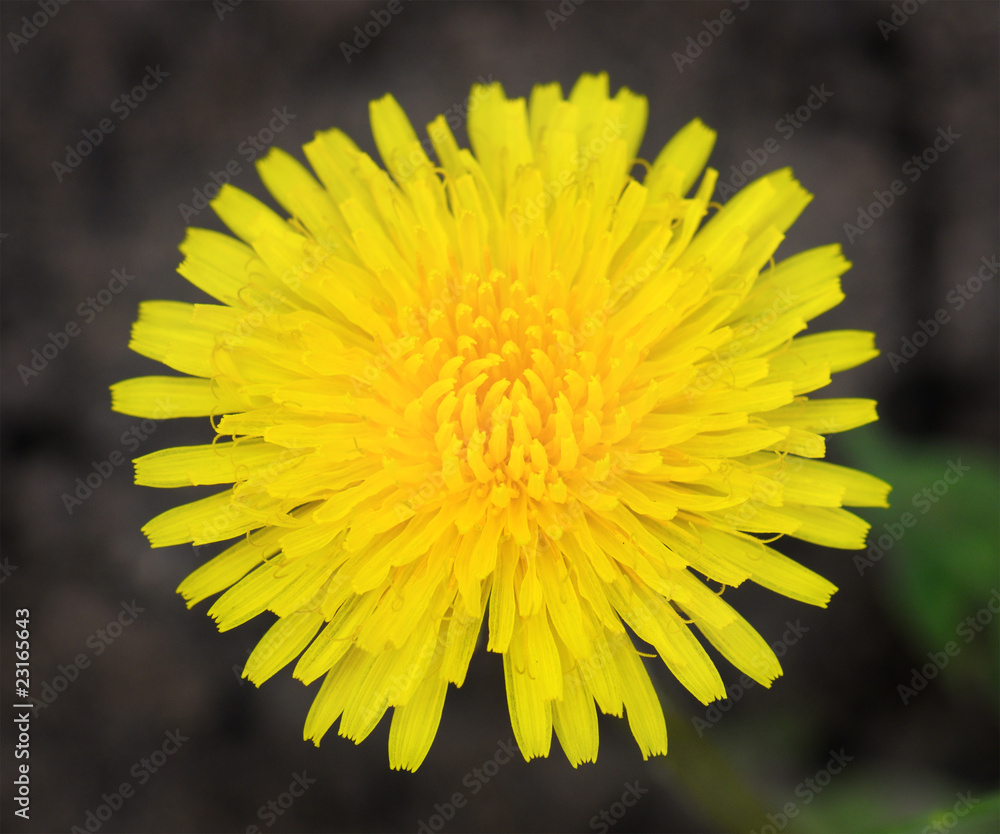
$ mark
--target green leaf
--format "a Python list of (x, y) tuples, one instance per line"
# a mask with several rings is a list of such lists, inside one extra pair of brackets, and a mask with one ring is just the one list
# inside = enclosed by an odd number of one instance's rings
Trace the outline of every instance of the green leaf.
[(862, 514), (872, 522), (867, 551), (860, 555), (870, 563), (862, 576), (878, 578), (888, 594), (888, 601), (918, 658), (941, 650), (951, 641), (967, 657), (950, 665), (943, 677), (962, 684), (976, 682), (996, 693), (1000, 629), (988, 626), (1000, 610), (997, 545), (1000, 538), (1000, 476), (994, 451), (973, 447), (959, 439), (912, 446), (895, 441), (874, 425), (838, 438), (834, 448), (842, 450), (850, 463), (892, 483), (891, 508), (863, 510)]
[(932, 811), (890, 825), (881, 829), (886, 834), (949, 834), (995, 834), (1000, 828), (1000, 792), (984, 797), (978, 797), (970, 792), (959, 792), (954, 799), (950, 799), (941, 803)]

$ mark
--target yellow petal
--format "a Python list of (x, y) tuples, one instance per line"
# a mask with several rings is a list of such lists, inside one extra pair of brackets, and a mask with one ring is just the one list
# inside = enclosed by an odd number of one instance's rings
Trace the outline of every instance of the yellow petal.
[(597, 760), (599, 740), (597, 715), (593, 697), (587, 690), (576, 669), (567, 673), (563, 688), (563, 697), (553, 703), (552, 718), (555, 731), (567, 758), (574, 767), (583, 762), (593, 762)]
[(259, 686), (301, 653), (318, 631), (323, 623), (322, 613), (315, 611), (303, 611), (279, 619), (263, 637), (249, 657), (243, 671), (243, 676)]
[(424, 759), (438, 730), (448, 683), (435, 675), (429, 675), (418, 687), (411, 699), (404, 705), (395, 708), (389, 735), (389, 759), (391, 768), (415, 771)]
[(630, 728), (638, 743), (644, 760), (651, 755), (665, 755), (667, 751), (667, 732), (662, 710), (656, 693), (639, 655), (629, 643), (614, 655), (614, 660), (622, 681), (622, 694)]
[(176, 590), (185, 597), (189, 608), (206, 598), (235, 584), (253, 568), (276, 554), (280, 550), (281, 528), (268, 528), (244, 539), (228, 548), (187, 576)]
[(216, 415), (245, 408), (245, 401), (234, 393), (224, 394), (220, 385), (213, 385), (212, 380), (200, 378), (157, 376), (145, 376), (122, 381), (111, 386), (113, 410), (126, 414), (159, 420), (168, 418)]

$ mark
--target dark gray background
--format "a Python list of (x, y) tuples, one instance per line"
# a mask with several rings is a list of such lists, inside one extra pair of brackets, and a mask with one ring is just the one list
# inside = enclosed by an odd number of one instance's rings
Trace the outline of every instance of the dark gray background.
[[(882, 351), (897, 350), (998, 247), (998, 5), (986, 2), (928, 2), (886, 39), (877, 25), (894, 11), (889, 3), (620, 3), (585, 2), (552, 27), (560, 3), (410, 3), (348, 64), (340, 46), (387, 3), (244, 2), (221, 18), (211, 3), (69, 2), (15, 52), (8, 36), (40, 9), (37, 3), (3, 2), (0, 12), (3, 323), (3, 786), (2, 827), (12, 831), (67, 831), (125, 781), (137, 791), (100, 831), (243, 831), (254, 822), (271, 831), (413, 831), (457, 791), (468, 799), (445, 831), (589, 831), (591, 818), (620, 798), (626, 782), (649, 790), (613, 831), (725, 831), (716, 810), (699, 801), (693, 772), (713, 747), (774, 813), (841, 747), (856, 758), (824, 798), (867, 784), (873, 806), (905, 817), (966, 789), (983, 796), (997, 784), (997, 716), (988, 698), (937, 688), (904, 710), (895, 687), (926, 654), (905, 640), (885, 601), (890, 569), (859, 576), (847, 554), (805, 547), (789, 549), (842, 587), (826, 612), (747, 588), (735, 602), (771, 643), (797, 618), (810, 632), (784, 658), (786, 673), (769, 693), (750, 689), (700, 744), (685, 746), (683, 730), (706, 711), (657, 665), (656, 687), (676, 706), (668, 759), (643, 763), (624, 722), (602, 717), (599, 762), (573, 771), (555, 743), (549, 759), (507, 764), (475, 797), (463, 779), (511, 737), (499, 658), (480, 652), (461, 691), (450, 690), (439, 736), (417, 775), (387, 769), (387, 721), (359, 748), (331, 733), (318, 750), (300, 736), (313, 693), (282, 671), (259, 691), (234, 674), (268, 623), (262, 619), (220, 636), (202, 606), (188, 613), (173, 588), (214, 549), (149, 549), (138, 528), (157, 512), (201, 494), (135, 488), (124, 465), (69, 515), (61, 496), (115, 451), (131, 457), (122, 436), (141, 421), (109, 412), (108, 384), (160, 368), (125, 349), (139, 301), (152, 298), (201, 299), (175, 271), (185, 224), (178, 209), (234, 158), (242, 169), (234, 184), (264, 194), (239, 145), (284, 107), (295, 117), (274, 143), (296, 154), (316, 130), (338, 125), (374, 155), (366, 103), (391, 90), (418, 128), (464, 100), (477, 77), (501, 81), (510, 95), (527, 95), (533, 83), (559, 80), (567, 91), (581, 72), (599, 70), (650, 99), (650, 120), (641, 155), (651, 159), (673, 132), (697, 115), (720, 132), (711, 163), (723, 176), (772, 136), (781, 146), (760, 171), (791, 165), (815, 198), (780, 253), (840, 241), (854, 266), (844, 279), (848, 300), (819, 324), (876, 330)], [(898, 374), (884, 355), (838, 380), (825, 394), (878, 397), (886, 436), (948, 455), (961, 444), (974, 444), (995, 461), (997, 416), (997, 283), (994, 279)], [(91, 663), (32, 723), (32, 821), (12, 817), (11, 649), (14, 610), (31, 609), (33, 689), (36, 693), (82, 652)], [(864, 235), (849, 244), (844, 227), (948, 126), (961, 137)], [(136, 453), (209, 439), (203, 420), (160, 423)], [(51, 164), (108, 116), (116, 128), (59, 183)], [(269, 829), (255, 815), (302, 771), (317, 782)], [(189, 739), (144, 785), (129, 770), (175, 729)], [(672, 57), (727, 8), (735, 19), (681, 73)], [(71, 321), (82, 330), (38, 375), (23, 379), (18, 369)], [(775, 130), (778, 119), (806, 102), (812, 84), (834, 93), (790, 139)], [(170, 74), (121, 122), (112, 103), (142, 80), (149, 65)], [(89, 323), (77, 308), (107, 286), (115, 268), (136, 277)], [(134, 599), (144, 610), (100, 656), (94, 635)], [(850, 459), (850, 446), (832, 442), (834, 459)], [(221, 229), (209, 210), (191, 222)], [(855, 830), (874, 830), (859, 808)], [(720, 777), (718, 805), (731, 801)], [(740, 675), (722, 662), (727, 684)], [(767, 820), (744, 818), (749, 831)], [(884, 474), (875, 458), (861, 464)]]

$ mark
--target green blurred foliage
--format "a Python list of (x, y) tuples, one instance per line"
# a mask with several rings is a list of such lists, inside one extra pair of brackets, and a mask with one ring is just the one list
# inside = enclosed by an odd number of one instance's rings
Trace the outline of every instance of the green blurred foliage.
[(993, 834), (1000, 829), (1000, 794), (984, 796), (967, 791), (956, 791), (946, 794), (942, 787), (940, 796), (923, 811), (900, 819), (888, 804), (883, 785), (871, 779), (855, 781), (844, 790), (834, 792), (797, 820), (794, 830), (792, 824), (783, 829), (785, 834), (903, 834)]
[(994, 450), (973, 447), (961, 440), (915, 445), (901, 443), (874, 425), (837, 439), (852, 463), (886, 480), (893, 486), (889, 508), (862, 511), (872, 523), (867, 549), (854, 556), (862, 576), (877, 576), (887, 596), (887, 603), (918, 661), (954, 643), (941, 677), (950, 686), (971, 687), (1000, 700), (1000, 580), (998, 576), (1000, 528), (1000, 475)]
[[(959, 439), (920, 444), (904, 443), (875, 425), (831, 439), (832, 457), (891, 483), (890, 508), (862, 508), (859, 513), (872, 523), (866, 549), (852, 555), (864, 581), (875, 582), (886, 612), (909, 647), (913, 668), (919, 669), (936, 657), (944, 661), (934, 675), (962, 701), (972, 696), (1000, 700), (1000, 473), (994, 449), (975, 447)], [(746, 788), (746, 766), (736, 773), (705, 738), (697, 738), (686, 721), (670, 720), (672, 753), (667, 762), (684, 794), (721, 830), (815, 834), (984, 834), (1000, 831), (1000, 794), (976, 794), (930, 775), (931, 781), (915, 785), (911, 775), (853, 767), (820, 792), (790, 788), (783, 804), (754, 796)], [(756, 738), (767, 737), (777, 749), (793, 749), (797, 738), (815, 737), (802, 714), (782, 714), (776, 721), (747, 728)], [(913, 814), (914, 797), (925, 798), (925, 810)]]
[(986, 797), (977, 797), (973, 795), (970, 802), (967, 792), (959, 792), (953, 801), (947, 800), (938, 804), (933, 811), (915, 816), (904, 821), (879, 829), (886, 834), (947, 834), (952, 831), (956, 834), (994, 834), (1000, 830), (1000, 792)]

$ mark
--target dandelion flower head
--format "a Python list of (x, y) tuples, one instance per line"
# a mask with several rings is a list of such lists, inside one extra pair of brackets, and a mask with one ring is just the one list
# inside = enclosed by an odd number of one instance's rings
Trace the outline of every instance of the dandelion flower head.
[(221, 492), (161, 513), (142, 528), (154, 547), (236, 540), (180, 584), (190, 606), (224, 590), (209, 611), (224, 631), (267, 612), (277, 619), (249, 657), (244, 674), (258, 685), (289, 664), (305, 685), (323, 679), (305, 722), (305, 737), (318, 742), (339, 718), (338, 733), (360, 743), (391, 708), (390, 766), (415, 770), (437, 733), (448, 684), (461, 687), (482, 632), (487, 651), (501, 655), (512, 727), (525, 759), (549, 754), (553, 729), (573, 766), (598, 756), (598, 710), (627, 719), (644, 758), (668, 749), (664, 716), (643, 657), (655, 656), (702, 703), (726, 696), (723, 681), (702, 641), (764, 687), (782, 673), (766, 641), (726, 602), (724, 590), (749, 580), (797, 601), (825, 606), (835, 586), (771, 546), (782, 535), (836, 548), (862, 548), (868, 525), (843, 506), (884, 506), (889, 487), (870, 475), (824, 462), (824, 437), (876, 419), (872, 400), (809, 398), (838, 372), (876, 356), (872, 334), (853, 330), (802, 335), (809, 321), (842, 301), (839, 276), (850, 266), (835, 244), (774, 261), (774, 251), (811, 197), (786, 168), (764, 176), (720, 206), (710, 202), (718, 172), (704, 168), (716, 134), (697, 119), (686, 125), (649, 163), (636, 159), (647, 118), (647, 99), (623, 88), (612, 97), (604, 74), (582, 76), (566, 98), (558, 84), (536, 85), (528, 99), (508, 99), (497, 82), (473, 87), (466, 122), (471, 151), (460, 147), (443, 115), (429, 123), (423, 143), (391, 95), (370, 103), (371, 125), (384, 170), (339, 129), (319, 133), (303, 150), (313, 172), (277, 148), (256, 164), (281, 213), (228, 184), (210, 204), (234, 236), (192, 227), (182, 245), (180, 273), (215, 303), (143, 302), (129, 346), (181, 375), (140, 377), (113, 385), (113, 408), (137, 417), (211, 417), (214, 442), (158, 451), (135, 460), (137, 483), (157, 487), (221, 485)]

